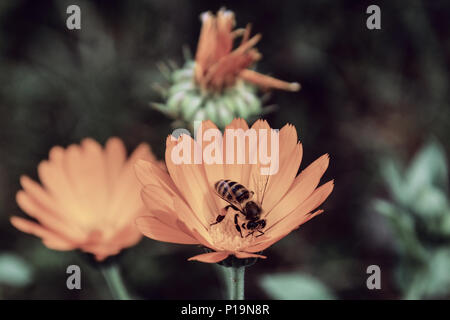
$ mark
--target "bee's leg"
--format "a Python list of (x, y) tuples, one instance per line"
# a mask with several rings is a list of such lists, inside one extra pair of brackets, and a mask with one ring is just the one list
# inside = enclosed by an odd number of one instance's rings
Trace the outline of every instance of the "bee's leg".
[(225, 216), (227, 213), (229, 208), (234, 207), (231, 205), (227, 205), (226, 207), (222, 208), (220, 213), (217, 217), (215, 222), (209, 225), (211, 226), (219, 223), (222, 222), (225, 217)]
[(261, 236), (265, 234), (263, 231), (259, 230), (257, 230), (260, 234), (255, 237), (257, 237)]
[(247, 237), (254, 234), (255, 231), (254, 230), (250, 232), (245, 236)]
[(239, 214), (236, 214), (234, 218), (234, 220), (235, 226), (237, 230), (240, 234), (241, 238), (243, 238), (242, 231), (241, 232), (241, 227), (239, 226), (239, 222), (238, 220)]
[(225, 217), (225, 215), (221, 215), (219, 214), (216, 219), (216, 222), (215, 222), (209, 225), (212, 226), (221, 222), (222, 222)]

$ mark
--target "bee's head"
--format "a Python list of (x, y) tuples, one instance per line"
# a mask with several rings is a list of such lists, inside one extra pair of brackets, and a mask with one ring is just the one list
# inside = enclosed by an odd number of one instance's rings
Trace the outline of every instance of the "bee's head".
[(245, 204), (244, 209), (245, 213), (248, 220), (254, 220), (258, 219), (261, 213), (261, 209), (259, 205), (255, 202), (253, 201), (249, 201)]

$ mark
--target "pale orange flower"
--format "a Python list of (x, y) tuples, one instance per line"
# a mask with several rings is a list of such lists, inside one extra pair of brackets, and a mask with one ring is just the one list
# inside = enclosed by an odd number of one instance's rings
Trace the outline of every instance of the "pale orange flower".
[[(290, 83), (273, 78), (248, 69), (252, 65), (261, 58), (261, 54), (254, 47), (260, 39), (262, 35), (258, 34), (250, 38), (250, 33), (251, 29), (249, 24), (245, 29), (239, 29), (233, 30), (235, 23), (234, 13), (231, 10), (220, 9), (216, 16), (209, 12), (201, 14), (202, 26), (195, 58), (195, 81), (203, 88), (218, 90), (233, 85), (237, 79), (241, 79), (265, 88), (272, 88), (293, 91), (298, 91), (301, 86), (297, 83)], [(242, 36), (241, 43), (233, 50), (233, 43), (238, 36)]]
[[(317, 159), (297, 176), (302, 157), (302, 145), (298, 142), (296, 128), (291, 125), (287, 125), (275, 133), (279, 142), (279, 169), (277, 173), (269, 176), (269, 180), (260, 171), (262, 164), (258, 157), (256, 164), (237, 164), (237, 154), (255, 154), (255, 150), (249, 152), (249, 143), (240, 146), (236, 143), (233, 164), (207, 164), (205, 160), (200, 164), (176, 164), (172, 158), (172, 151), (185, 139), (196, 149), (203, 152), (214, 143), (219, 143), (219, 156), (226, 160), (226, 134), (220, 139), (200, 145), (200, 136), (195, 142), (191, 137), (183, 135), (177, 139), (167, 138), (166, 157), (167, 172), (150, 162), (138, 161), (135, 166), (138, 178), (144, 186), (142, 190), (142, 198), (148, 210), (147, 215), (136, 219), (138, 227), (146, 237), (161, 241), (184, 244), (200, 244), (214, 251), (195, 256), (189, 259), (212, 263), (220, 262), (232, 254), (238, 258), (266, 258), (259, 253), (281, 239), (304, 223), (322, 212), (322, 210), (314, 211), (329, 195), (333, 189), (333, 180), (318, 187), (321, 178), (328, 166), (329, 158), (327, 154)], [(222, 222), (213, 225), (219, 213), (228, 203), (220, 198), (214, 190), (215, 183), (222, 179), (229, 179), (242, 184), (249, 190), (255, 192), (256, 201), (260, 204), (263, 198), (261, 218), (266, 220), (266, 225), (262, 230), (264, 234), (260, 236), (256, 233), (248, 235), (248, 230), (243, 231), (243, 237), (237, 231), (234, 220), (237, 211), (230, 209)], [(243, 135), (249, 127), (243, 119), (236, 119), (224, 129), (243, 129)], [(251, 127), (258, 132), (263, 129), (270, 131), (270, 127), (266, 121), (258, 120)], [(218, 129), (210, 120), (202, 123), (203, 133), (208, 129)], [(244, 216), (239, 214), (239, 225), (245, 222)], [(267, 182), (266, 192), (261, 192)]]
[(137, 159), (145, 159), (151, 162), (156, 161), (148, 145), (140, 144), (128, 159), (123, 141), (115, 137), (108, 140), (104, 149), (94, 140), (87, 138), (82, 141), (80, 145), (71, 145), (65, 149), (56, 145), (49, 151), (49, 160), (42, 161), (37, 168), (42, 185), (25, 176), (21, 177), (20, 182), (23, 188), (17, 194), (16, 200), (21, 209), (38, 222), (18, 217), (11, 217), (11, 223), (19, 230), (40, 237), (48, 248), (56, 250), (69, 250), (78, 249), (93, 254), (98, 261), (119, 253), (122, 249), (136, 244), (142, 236), (135, 226), (136, 217), (143, 214), (145, 210), (139, 195), (140, 185), (134, 173), (133, 165)]

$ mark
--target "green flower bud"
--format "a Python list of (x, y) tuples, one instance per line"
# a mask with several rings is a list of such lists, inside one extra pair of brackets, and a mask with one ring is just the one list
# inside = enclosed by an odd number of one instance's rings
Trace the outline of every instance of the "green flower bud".
[(186, 93), (182, 91), (181, 91), (169, 96), (169, 97), (167, 101), (167, 107), (169, 112), (173, 114), (178, 114), (181, 108), (181, 103), (185, 97), (186, 95)]
[(238, 118), (239, 117), (240, 117), (244, 119), (248, 119), (252, 114), (251, 110), (248, 108), (247, 107), (247, 106), (244, 99), (238, 94), (235, 94), (233, 97), (234, 104), (237, 111)]
[(160, 64), (159, 66), (166, 76), (169, 71), (169, 82), (167, 86), (155, 85), (162, 97), (166, 103), (154, 103), (150, 105), (155, 109), (162, 112), (180, 123), (192, 124), (193, 121), (209, 119), (215, 123), (218, 127), (223, 128), (228, 124), (236, 117), (240, 117), (247, 120), (259, 116), (263, 111), (263, 104), (261, 98), (257, 93), (256, 87), (243, 81), (239, 80), (232, 86), (219, 91), (209, 91), (197, 85), (194, 79), (194, 70), (195, 62), (189, 59), (182, 68), (174, 69), (174, 66)]
[(175, 70), (172, 75), (171, 78), (174, 83), (176, 83), (184, 81), (188, 81), (192, 82), (192, 81), (194, 74), (194, 70), (192, 69), (178, 69), (180, 70)]
[(218, 114), (216, 105), (214, 101), (215, 100), (208, 100), (205, 105), (205, 111), (208, 118), (209, 119), (214, 122), (217, 122), (218, 118)]
[(254, 89), (247, 85), (243, 85), (245, 86), (239, 86), (237, 89), (238, 94), (244, 99), (246, 105), (252, 114), (257, 114), (261, 113), (262, 108), (262, 104), (260, 98), (258, 98), (256, 94), (252, 89)]
[(203, 109), (199, 109), (196, 113), (193, 118), (193, 121), (202, 121), (207, 119), (206, 111)]
[(218, 117), (216, 121), (213, 121), (218, 124), (219, 127), (224, 127), (232, 121), (234, 117), (234, 113), (230, 110), (222, 100), (223, 99), (217, 99), (215, 106), (216, 104), (217, 115)]
[(190, 121), (191, 121), (196, 113), (201, 107), (203, 102), (203, 98), (197, 95), (191, 94), (187, 94), (184, 98), (181, 103), (181, 111), (183, 118), (183, 120)]
[(179, 82), (170, 87), (169, 91), (169, 95), (173, 95), (178, 93), (181, 92), (188, 92), (192, 90), (194, 93), (195, 91), (195, 84), (191, 81), (181, 81), (183, 82)]

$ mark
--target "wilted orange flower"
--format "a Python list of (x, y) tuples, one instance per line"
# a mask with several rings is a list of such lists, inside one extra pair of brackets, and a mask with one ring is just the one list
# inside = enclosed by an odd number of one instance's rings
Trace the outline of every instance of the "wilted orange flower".
[[(209, 12), (201, 14), (202, 26), (195, 59), (195, 80), (201, 87), (205, 88), (218, 90), (233, 85), (238, 78), (266, 88), (273, 88), (292, 91), (298, 91), (300, 87), (299, 83), (288, 83), (253, 71), (248, 68), (261, 58), (261, 54), (254, 47), (261, 37), (260, 33), (250, 38), (251, 28), (249, 24), (245, 29), (239, 29), (233, 30), (235, 23), (234, 13), (231, 10), (220, 9), (216, 16)], [(241, 43), (233, 50), (233, 42), (238, 36), (242, 36)]]
[[(302, 157), (302, 145), (298, 142), (296, 128), (291, 125), (286, 125), (279, 131), (274, 131), (276, 139), (269, 142), (279, 141), (279, 169), (277, 173), (269, 176), (260, 174), (264, 162), (259, 159), (253, 163), (236, 164), (238, 155), (253, 155), (258, 154), (256, 150), (249, 150), (250, 143), (240, 144), (236, 143), (232, 163), (227, 162), (223, 164), (206, 161), (196, 164), (177, 163), (173, 158), (174, 152), (185, 140), (203, 155), (215, 144), (219, 146), (214, 153), (218, 158), (227, 159), (227, 134), (218, 133), (218, 137), (209, 143), (201, 142), (201, 136), (194, 141), (190, 136), (182, 135), (178, 139), (168, 136), (165, 156), (168, 173), (162, 170), (150, 162), (138, 161), (135, 166), (138, 178), (144, 186), (142, 190), (142, 198), (149, 212), (136, 220), (138, 227), (146, 236), (159, 241), (186, 244), (200, 244), (214, 251), (198, 255), (188, 259), (211, 263), (219, 262), (232, 255), (238, 258), (266, 258), (259, 253), (281, 239), (307, 221), (323, 211), (314, 211), (329, 195), (333, 189), (333, 180), (318, 187), (321, 178), (328, 166), (329, 158), (327, 154), (317, 159), (297, 176)], [(236, 181), (255, 193), (254, 198), (262, 207), (261, 219), (266, 219), (266, 224), (260, 233), (255, 233), (242, 229), (243, 235), (239, 234), (234, 220), (238, 214), (238, 226), (246, 222), (245, 216), (230, 208), (222, 222), (212, 225), (221, 211), (228, 203), (220, 198), (214, 188), (215, 183), (222, 179)], [(244, 129), (237, 135), (242, 138), (248, 131), (248, 124), (243, 119), (236, 119), (224, 129)], [(267, 121), (257, 120), (252, 127), (256, 132), (271, 131)], [(210, 120), (202, 123), (203, 133), (209, 129), (218, 130)], [(263, 139), (257, 135), (258, 145)]]
[(99, 262), (138, 242), (142, 236), (135, 226), (135, 218), (145, 212), (139, 193), (141, 187), (134, 173), (133, 165), (137, 159), (145, 159), (154, 163), (155, 159), (148, 145), (140, 144), (128, 160), (123, 142), (116, 137), (108, 140), (104, 149), (94, 140), (87, 138), (82, 141), (81, 145), (71, 145), (65, 149), (56, 145), (50, 150), (49, 159), (41, 162), (38, 167), (38, 172), (42, 185), (25, 176), (21, 177), (20, 182), (23, 188), (17, 194), (17, 202), (21, 209), (38, 222), (16, 217), (11, 217), (11, 223), (21, 231), (38, 236), (48, 248), (56, 250), (69, 250), (78, 249), (93, 254)]

